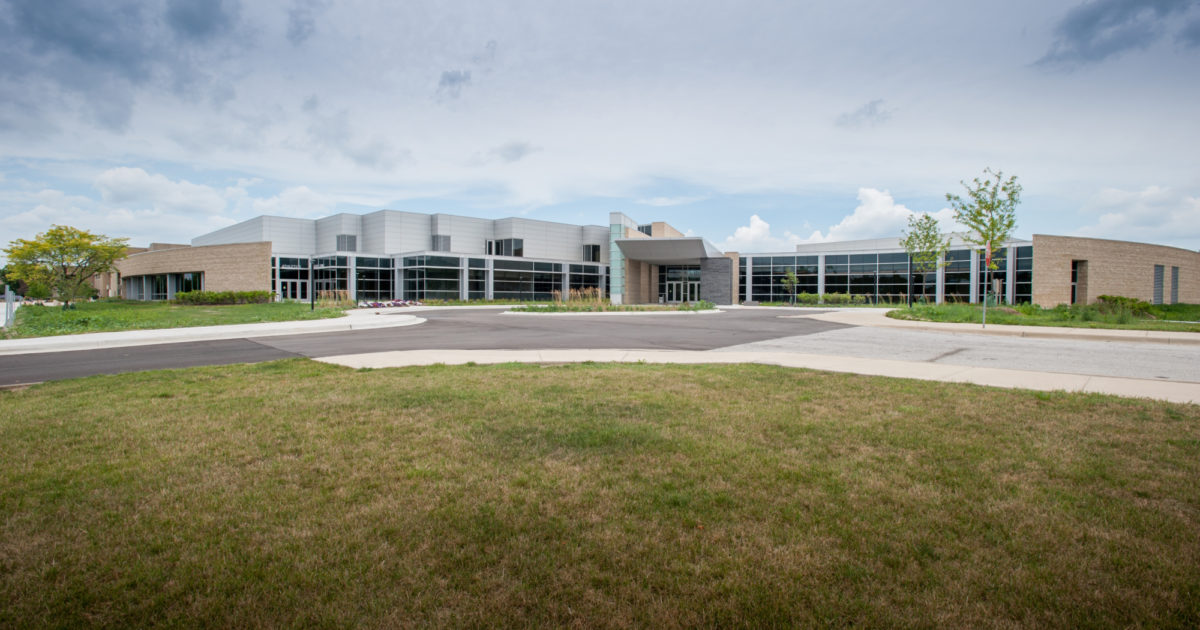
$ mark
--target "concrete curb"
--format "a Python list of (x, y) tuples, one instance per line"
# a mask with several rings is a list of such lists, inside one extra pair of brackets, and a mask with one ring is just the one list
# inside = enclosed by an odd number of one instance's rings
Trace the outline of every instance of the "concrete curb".
[(408, 314), (389, 312), (385, 309), (349, 311), (345, 317), (327, 319), (177, 328), (126, 331), (5, 340), (0, 340), (0, 356), (99, 349), (188, 342), (361, 330), (416, 325), (427, 320)]
[(1101, 393), (1126, 397), (1147, 398), (1172, 402), (1200, 404), (1200, 383), (1192, 383), (963, 366), (943, 364), (782, 352), (736, 352), (627, 349), (590, 350), (582, 349), (541, 350), (430, 350), (398, 351), (321, 357), (313, 360), (358, 369), (434, 365), (432, 364), (564, 363), (599, 362), (697, 364), (723, 364), (754, 363), (837, 372), (945, 382), (969, 383), (987, 386), (1045, 391)]
[(895, 309), (865, 311), (861, 309), (854, 311), (848, 309), (836, 312), (789, 315), (779, 316), (785, 318), (807, 318), (850, 325), (950, 333), (1035, 338), (1066, 339), (1092, 341), (1169, 344), (1174, 345), (1200, 345), (1200, 333), (1128, 330), (1026, 326), (995, 324), (985, 328), (975, 324), (968, 324), (899, 320), (886, 317), (887, 312)]

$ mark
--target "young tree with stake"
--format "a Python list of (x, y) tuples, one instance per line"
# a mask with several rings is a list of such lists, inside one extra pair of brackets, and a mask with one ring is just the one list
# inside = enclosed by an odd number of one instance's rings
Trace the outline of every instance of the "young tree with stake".
[(944, 257), (950, 246), (950, 239), (942, 233), (936, 219), (929, 213), (912, 214), (908, 220), (908, 228), (904, 233), (901, 243), (909, 255), (911, 263), (910, 278), (913, 271), (922, 276), (922, 300), (926, 299), (926, 290), (925, 275), (947, 265)]
[(986, 327), (987, 295), (990, 285), (991, 272), (998, 269), (997, 261), (993, 257), (993, 252), (1009, 240), (1015, 227), (1015, 208), (1019, 204), (1022, 188), (1017, 182), (1017, 176), (1010, 176), (1006, 181), (1001, 171), (993, 171), (987, 167), (982, 178), (976, 177), (971, 185), (961, 182), (967, 193), (966, 199), (947, 192), (946, 198), (953, 208), (956, 221), (969, 230), (963, 238), (985, 254), (985, 287), (983, 303), (983, 326)]
[(796, 291), (799, 280), (794, 271), (788, 270), (783, 278), (780, 279), (780, 283), (784, 286), (785, 290), (790, 294), (791, 300), (791, 305), (794, 306), (796, 297)]

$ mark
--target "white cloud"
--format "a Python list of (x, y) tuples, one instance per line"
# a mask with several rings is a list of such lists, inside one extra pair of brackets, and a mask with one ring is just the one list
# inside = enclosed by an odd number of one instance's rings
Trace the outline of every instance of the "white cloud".
[[(889, 192), (870, 188), (860, 188), (857, 197), (860, 203), (851, 214), (847, 215), (837, 224), (829, 228), (828, 232), (824, 234), (819, 230), (814, 231), (804, 242), (826, 242), (878, 238), (893, 237), (899, 236), (906, 227), (909, 217), (916, 213), (901, 204), (897, 204)], [(954, 228), (953, 211), (947, 207), (931, 214), (937, 219), (942, 230), (948, 232)]]
[(152, 208), (161, 212), (185, 214), (218, 214), (226, 208), (226, 199), (221, 193), (210, 187), (191, 183), (185, 180), (173, 181), (160, 174), (150, 174), (140, 168), (119, 167), (107, 170), (95, 179), (95, 185), (105, 202), (113, 204), (126, 204)]
[(1076, 231), (1075, 235), (1123, 240), (1179, 243), (1192, 248), (1200, 247), (1200, 198), (1168, 187), (1150, 186), (1138, 191), (1128, 191), (1112, 188), (1103, 189), (1090, 200), (1084, 211), (1097, 216), (1095, 222)]
[(801, 241), (800, 237), (786, 230), (782, 238), (771, 235), (770, 225), (756, 214), (750, 216), (749, 225), (736, 228), (735, 233), (724, 240), (721, 246), (724, 251), (753, 252), (788, 251)]
[(689, 196), (667, 197), (660, 196), (658, 197), (645, 198), (637, 200), (638, 204), (656, 207), (665, 207), (690, 204), (708, 198), (704, 196)]
[(255, 200), (252, 205), (256, 214), (263, 214), (298, 217), (315, 217), (329, 214), (334, 210), (335, 202), (332, 198), (314, 191), (305, 186), (287, 188), (279, 194), (270, 198)]
[(110, 205), (89, 197), (73, 195), (54, 189), (43, 190), (7, 200), (12, 206), (26, 208), (14, 214), (0, 217), (0, 232), (13, 238), (32, 238), (55, 224), (66, 225), (113, 237), (128, 237), (132, 245), (143, 245), (153, 242), (189, 242), (192, 237), (232, 224), (234, 220), (222, 216), (207, 214), (180, 214), (149, 208), (132, 209), (127, 207)]

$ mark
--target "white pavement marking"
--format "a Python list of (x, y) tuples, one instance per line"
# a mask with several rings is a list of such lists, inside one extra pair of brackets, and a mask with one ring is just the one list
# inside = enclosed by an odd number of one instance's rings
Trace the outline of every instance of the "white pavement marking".
[(323, 357), (314, 360), (358, 369), (432, 365), (436, 364), (563, 363), (597, 362), (707, 364), (755, 363), (838, 372), (947, 382), (968, 383), (988, 386), (1046, 391), (1093, 392), (1129, 397), (1149, 398), (1181, 403), (1200, 403), (1200, 383), (1165, 382), (1140, 379), (1105, 377), (866, 358), (777, 352), (724, 352), (623, 349), (603, 350), (430, 350), (396, 351)]
[(137, 330), (4, 340), (0, 340), (0, 356), (138, 346), (174, 343), (348, 331), (418, 325), (427, 320), (411, 315), (367, 310), (350, 312), (344, 317), (310, 320), (144, 330)]

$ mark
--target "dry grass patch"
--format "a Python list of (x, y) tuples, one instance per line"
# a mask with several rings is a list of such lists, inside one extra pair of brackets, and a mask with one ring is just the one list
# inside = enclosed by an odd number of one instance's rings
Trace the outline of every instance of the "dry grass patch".
[(0, 602), (0, 626), (455, 627), (903, 626), (912, 627), (1196, 627), (1200, 614), (1200, 408), (1096, 396), (1036, 393), (755, 366), (652, 366), (646, 365), (468, 366), (356, 371), (296, 360), (254, 365), (145, 373), (64, 381), (0, 395)]

